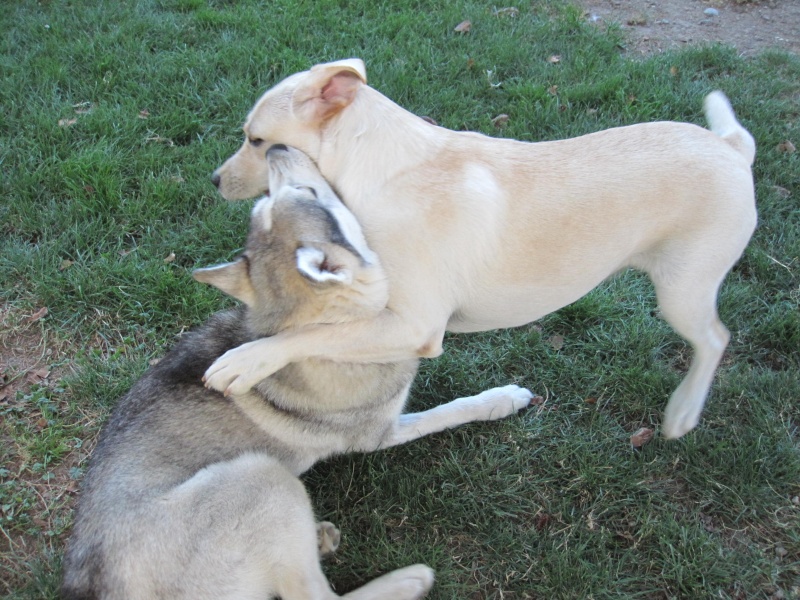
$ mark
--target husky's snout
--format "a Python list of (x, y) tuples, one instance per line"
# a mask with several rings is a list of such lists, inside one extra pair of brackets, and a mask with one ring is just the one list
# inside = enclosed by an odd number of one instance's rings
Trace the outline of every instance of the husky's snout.
[(274, 144), (266, 152), (266, 159), (269, 175), (269, 185), (272, 194), (284, 187), (290, 187), (310, 190), (314, 197), (318, 197), (318, 192), (327, 195), (321, 191), (327, 189), (328, 185), (319, 173), (315, 164), (303, 153), (295, 148), (282, 144)]
[(273, 144), (267, 151), (266, 155), (268, 158), (276, 153), (281, 152), (287, 152), (289, 151), (288, 147), (284, 144)]

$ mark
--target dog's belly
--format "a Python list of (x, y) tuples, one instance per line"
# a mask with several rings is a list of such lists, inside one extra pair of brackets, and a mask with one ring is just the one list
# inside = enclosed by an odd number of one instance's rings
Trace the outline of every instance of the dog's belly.
[(448, 321), (447, 330), (460, 333), (484, 331), (525, 325), (559, 309), (579, 299), (593, 289), (599, 281), (577, 289), (574, 285), (568, 287), (522, 286), (511, 288), (497, 287), (491, 294), (475, 300), (464, 306), (454, 313)]

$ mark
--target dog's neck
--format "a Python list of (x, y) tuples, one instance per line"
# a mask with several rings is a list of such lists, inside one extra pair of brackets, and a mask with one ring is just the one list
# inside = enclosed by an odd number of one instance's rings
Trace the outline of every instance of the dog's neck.
[[(374, 191), (364, 186), (366, 180), (377, 188), (397, 175), (415, 168), (439, 148), (441, 136), (436, 135), (435, 126), (400, 107), (379, 92), (365, 85), (360, 89), (352, 103), (328, 123), (323, 131), (318, 165), (323, 175), (342, 193), (346, 203), (351, 207), (362, 198), (368, 198)], [(384, 176), (382, 181), (375, 180), (376, 173)]]

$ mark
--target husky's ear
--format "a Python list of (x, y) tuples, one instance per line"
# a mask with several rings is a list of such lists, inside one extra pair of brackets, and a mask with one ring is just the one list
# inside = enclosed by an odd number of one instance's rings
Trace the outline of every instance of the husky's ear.
[(351, 103), (360, 87), (367, 81), (364, 63), (359, 59), (353, 58), (314, 66), (310, 70), (303, 81), (296, 90), (293, 97), (293, 106), (295, 113), (303, 119), (309, 121), (323, 121), (333, 116)]
[(304, 246), (297, 249), (296, 253), (297, 269), (304, 276), (314, 282), (321, 283), (335, 283), (347, 285), (353, 283), (356, 258), (344, 249), (332, 244), (320, 244), (312, 246)]
[(255, 302), (256, 295), (251, 283), (247, 258), (239, 257), (235, 261), (207, 268), (193, 270), (193, 278), (200, 282), (207, 283), (236, 298), (251, 307)]

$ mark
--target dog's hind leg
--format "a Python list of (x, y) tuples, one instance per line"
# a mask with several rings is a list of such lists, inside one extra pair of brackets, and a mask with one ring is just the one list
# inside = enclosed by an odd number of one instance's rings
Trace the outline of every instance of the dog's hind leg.
[(719, 288), (731, 264), (715, 265), (708, 255), (706, 246), (706, 255), (682, 252), (677, 256), (670, 257), (671, 265), (681, 265), (671, 270), (650, 270), (662, 316), (693, 348), (694, 354), (689, 370), (667, 404), (662, 429), (665, 438), (679, 438), (697, 425), (717, 367), (729, 340), (730, 334), (717, 316), (717, 297)]

